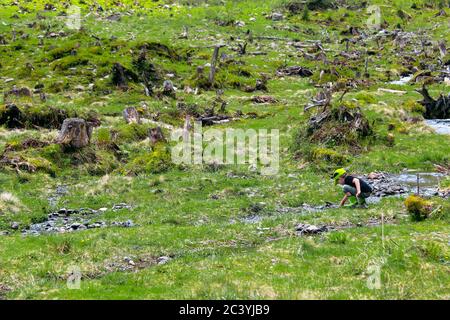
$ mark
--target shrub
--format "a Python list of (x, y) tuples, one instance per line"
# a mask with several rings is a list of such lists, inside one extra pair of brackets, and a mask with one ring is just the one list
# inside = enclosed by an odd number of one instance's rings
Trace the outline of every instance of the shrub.
[(346, 156), (334, 150), (326, 148), (316, 148), (312, 150), (312, 159), (316, 161), (325, 161), (330, 162), (337, 165), (344, 165), (348, 160)]
[(415, 221), (421, 221), (425, 219), (429, 216), (432, 211), (432, 206), (430, 202), (420, 197), (415, 195), (411, 195), (405, 200), (405, 204), (407, 211), (410, 215), (412, 220)]
[(408, 111), (414, 113), (423, 114), (427, 111), (426, 110), (425, 106), (421, 105), (421, 104), (414, 100), (407, 100), (403, 105), (404, 109)]
[(165, 171), (169, 169), (172, 165), (171, 156), (169, 148), (165, 145), (161, 143), (154, 146), (153, 151), (149, 153), (140, 154), (131, 161), (126, 167), (129, 173), (139, 174), (144, 173), (160, 173)]
[(371, 94), (367, 92), (360, 92), (354, 97), (359, 101), (368, 104), (373, 104), (377, 102), (376, 98)]
[(122, 125), (118, 127), (116, 132), (114, 133), (117, 133), (115, 142), (131, 142), (136, 141), (143, 140), (148, 137), (148, 128), (145, 126), (133, 123), (134, 124), (130, 124)]
[(54, 69), (66, 70), (80, 65), (86, 65), (90, 62), (89, 61), (88, 59), (84, 57), (74, 56), (69, 56), (62, 58), (54, 63)]
[(89, 163), (86, 164), (86, 168), (90, 175), (104, 175), (109, 173), (113, 171), (119, 167), (119, 163), (115, 156), (111, 153), (107, 151), (97, 151), (95, 155), (96, 158), (95, 162)]

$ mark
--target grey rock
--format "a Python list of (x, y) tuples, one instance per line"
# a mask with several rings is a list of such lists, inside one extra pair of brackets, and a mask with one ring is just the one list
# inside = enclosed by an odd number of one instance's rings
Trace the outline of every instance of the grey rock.
[(326, 226), (318, 227), (314, 225), (312, 225), (300, 223), (296, 227), (296, 231), (298, 235), (307, 235), (323, 233), (328, 231), (328, 227)]
[(157, 261), (158, 264), (161, 265), (168, 263), (171, 259), (170, 257), (166, 256), (162, 256), (158, 258)]

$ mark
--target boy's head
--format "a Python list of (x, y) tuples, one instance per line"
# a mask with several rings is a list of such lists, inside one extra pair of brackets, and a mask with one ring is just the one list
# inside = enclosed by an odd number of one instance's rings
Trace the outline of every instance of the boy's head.
[(343, 185), (345, 180), (345, 178), (347, 175), (347, 173), (345, 169), (341, 168), (342, 169), (338, 169), (333, 173), (332, 178), (334, 179), (335, 183), (335, 184), (339, 184)]

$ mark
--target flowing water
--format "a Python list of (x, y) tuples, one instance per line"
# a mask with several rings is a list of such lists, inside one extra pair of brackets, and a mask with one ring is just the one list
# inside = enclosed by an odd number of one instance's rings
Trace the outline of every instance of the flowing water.
[(450, 135), (450, 119), (433, 119), (431, 120), (426, 120), (427, 125), (433, 128), (437, 134)]
[(399, 79), (401, 80), (392, 81), (388, 84), (399, 85), (404, 85), (408, 84), (411, 79), (412, 81), (413, 75), (409, 75), (401, 78)]

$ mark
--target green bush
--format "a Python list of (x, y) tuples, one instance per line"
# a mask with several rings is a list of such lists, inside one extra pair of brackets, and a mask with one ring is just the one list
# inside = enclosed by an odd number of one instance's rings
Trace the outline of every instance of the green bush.
[(143, 125), (132, 123), (134, 124), (128, 124), (119, 126), (115, 131), (116, 135), (116, 139), (115, 141), (119, 143), (124, 142), (131, 142), (136, 141), (143, 140), (148, 137), (148, 127), (147, 127)]
[(324, 161), (332, 163), (338, 165), (343, 165), (348, 162), (348, 158), (344, 155), (334, 150), (326, 148), (322, 148), (318, 147), (320, 148), (314, 148), (312, 151), (312, 159), (315, 161)]
[(423, 114), (426, 112), (426, 108), (415, 100), (407, 100), (403, 105), (404, 109), (407, 111), (414, 113)]
[(405, 204), (407, 211), (410, 215), (412, 220), (415, 221), (421, 221), (425, 219), (429, 216), (432, 211), (432, 204), (424, 199), (420, 197), (415, 195), (411, 195), (405, 200)]
[(116, 157), (111, 152), (105, 151), (97, 151), (95, 155), (97, 159), (93, 162), (85, 164), (85, 167), (89, 174), (94, 175), (104, 175), (110, 173), (116, 169), (120, 166), (120, 164)]
[(152, 152), (147, 153), (142, 153), (137, 156), (128, 163), (126, 167), (127, 171), (136, 175), (144, 173), (150, 174), (153, 173), (160, 173), (165, 171), (169, 169), (172, 165), (171, 155), (169, 149), (166, 145), (162, 144), (158, 144), (153, 148)]

